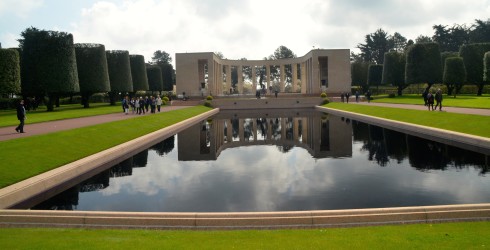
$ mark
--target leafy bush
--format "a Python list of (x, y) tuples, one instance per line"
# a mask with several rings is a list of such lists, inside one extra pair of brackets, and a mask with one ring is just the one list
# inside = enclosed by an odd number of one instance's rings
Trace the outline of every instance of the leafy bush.
[(169, 102), (169, 98), (166, 96), (165, 95), (162, 99), (162, 101), (167, 102), (165, 103)]
[(323, 98), (326, 98), (327, 96), (328, 95), (324, 92), (322, 92), (320, 96)]
[(204, 102), (204, 106), (208, 107), (212, 107), (211, 102), (207, 100), (207, 101)]
[(211, 95), (208, 95), (206, 98), (206, 100), (210, 101), (214, 99), (213, 98)]
[(327, 98), (323, 98), (322, 102), (322, 106), (323, 105), (327, 104), (331, 101)]

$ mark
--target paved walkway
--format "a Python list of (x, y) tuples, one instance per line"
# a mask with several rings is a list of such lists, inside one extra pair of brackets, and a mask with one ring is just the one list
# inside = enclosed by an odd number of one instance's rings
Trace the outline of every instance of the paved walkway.
[[(29, 120), (26, 121), (24, 128), (25, 133), (19, 133), (15, 131), (15, 126), (4, 127), (0, 128), (0, 141), (8, 140), (18, 138), (28, 137), (28, 136), (44, 134), (77, 128), (109, 122), (122, 120), (142, 116), (153, 115), (149, 113), (142, 115), (131, 114), (130, 110), (130, 114), (126, 115), (123, 113), (117, 113), (102, 115), (70, 119), (31, 124), (29, 124)], [(167, 111), (185, 108), (190, 106), (162, 106), (162, 112), (167, 112)]]

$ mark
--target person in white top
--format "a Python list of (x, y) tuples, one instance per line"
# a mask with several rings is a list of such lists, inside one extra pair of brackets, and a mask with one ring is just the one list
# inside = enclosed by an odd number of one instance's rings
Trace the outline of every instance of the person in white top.
[(159, 94), (156, 99), (156, 104), (158, 112), (160, 112), (160, 108), (162, 104), (162, 100)]

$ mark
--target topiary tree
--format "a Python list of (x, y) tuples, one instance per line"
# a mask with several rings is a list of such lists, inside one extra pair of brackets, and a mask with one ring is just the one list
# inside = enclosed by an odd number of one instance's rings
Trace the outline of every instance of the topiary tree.
[(0, 49), (0, 95), (8, 95), (12, 94), (19, 93), (21, 89), (20, 82), (20, 59), (18, 51), (15, 49)]
[(483, 80), (487, 82), (490, 82), (490, 51), (488, 52), (486, 52), (484, 56), (484, 71)]
[(461, 46), (459, 53), (463, 59), (467, 74), (467, 82), (478, 85), (478, 91), (477, 95), (480, 96), (482, 95), (484, 85), (489, 83), (483, 80), (483, 66), (482, 61), (486, 52), (490, 50), (490, 43), (477, 43), (473, 44), (468, 44)]
[(173, 65), (171, 64), (163, 64), (161, 65), (160, 65), (162, 72), (162, 77), (163, 83), (162, 90), (165, 91), (172, 91), (173, 89), (173, 78), (174, 72)]
[(72, 35), (64, 32), (50, 31), (40, 30), (31, 26), (20, 34), (24, 38), (19, 40), (20, 44), (20, 48), (22, 52), (21, 59), (21, 85), (23, 94), (43, 95), (47, 95), (49, 98), (47, 105), (47, 111), (53, 111), (53, 101), (61, 95), (70, 93), (79, 92), (79, 82), (77, 70), (75, 50)]
[(443, 81), (446, 85), (448, 89), (448, 96), (449, 94), (449, 89), (455, 89), (454, 98), (459, 91), (466, 80), (466, 71), (464, 63), (462, 57), (450, 57), (445, 59), (445, 69), (443, 77)]
[(130, 65), (129, 52), (122, 50), (114, 50), (110, 51), (106, 51), (111, 92), (110, 90), (109, 94), (111, 106), (116, 104), (116, 98), (120, 97), (120, 95), (129, 92), (133, 92), (133, 85)]
[(140, 55), (130, 55), (131, 72), (133, 84), (133, 91), (145, 91), (149, 90), (149, 86), (144, 56)]
[(80, 43), (75, 45), (75, 49), (77, 62), (77, 66), (80, 88), (80, 92), (82, 99), (82, 104), (85, 108), (89, 108), (89, 97), (95, 93), (108, 92), (111, 90), (110, 85), (108, 69), (105, 46), (101, 44)]
[(351, 81), (352, 79), (351, 85), (354, 86), (360, 86), (363, 90), (363, 92), (366, 92), (368, 87), (367, 83), (368, 75), (368, 68), (370, 64), (365, 62), (355, 62), (351, 64)]
[(428, 83), (427, 92), (433, 84), (442, 82), (442, 70), (441, 55), (438, 43), (416, 43), (408, 48), (406, 56), (405, 77), (405, 83), (407, 84)]
[(378, 88), (381, 83), (382, 79), (383, 69), (383, 65), (377, 64), (373, 64), (368, 66), (368, 87), (375, 86)]
[(409, 85), (405, 83), (405, 65), (406, 61), (404, 53), (394, 51), (385, 53), (384, 58), (382, 77), (381, 84), (387, 85), (390, 84), (397, 86), (397, 92), (398, 96), (402, 96), (402, 91)]
[(147, 73), (149, 86), (149, 90), (152, 91), (161, 91), (163, 87), (163, 83), (161, 69), (159, 66), (155, 65), (150, 65), (152, 66), (147, 66)]

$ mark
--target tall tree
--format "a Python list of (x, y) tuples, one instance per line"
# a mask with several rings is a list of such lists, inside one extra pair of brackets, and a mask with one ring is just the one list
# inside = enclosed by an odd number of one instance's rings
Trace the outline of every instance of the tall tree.
[(484, 21), (477, 19), (474, 21), (477, 22), (473, 25), (473, 29), (470, 30), (469, 34), (470, 42), (468, 43), (486, 43), (490, 42), (490, 19), (487, 19), (487, 21)]
[(466, 27), (466, 25), (461, 25), (455, 24), (449, 28), (443, 25), (433, 25), (434, 33), (432, 40), (438, 43), (441, 51), (450, 51), (454, 52), (459, 50), (460, 46), (468, 43), (469, 39), (469, 28)]
[[(446, 59), (452, 57), (459, 57), (459, 52), (442, 52), (441, 55), (442, 70), (443, 74), (443, 83), (444, 81), (444, 75), (445, 71)], [(451, 95), (454, 88), (453, 89), (453, 85), (446, 85), (447, 87), (448, 95)], [(466, 75), (466, 72), (465, 73)], [(465, 77), (466, 79), (466, 76)]]
[(165, 91), (169, 91), (173, 90), (173, 85), (175, 81), (175, 71), (172, 64), (172, 59), (168, 53), (167, 52), (158, 50), (159, 51), (154, 52), (154, 56), (152, 58), (152, 65), (158, 65), (161, 69), (163, 85), (161, 90), (158, 91), (160, 91), (164, 90)]
[(75, 44), (75, 48), (77, 63), (77, 69), (80, 87), (80, 92), (82, 99), (82, 104), (85, 108), (89, 108), (89, 99), (92, 94), (102, 92), (110, 92), (110, 85), (107, 61), (105, 46), (101, 44), (79, 43)]
[(366, 62), (354, 62), (352, 63), (351, 64), (351, 78), (352, 82), (351, 85), (354, 86), (361, 86), (361, 87), (364, 93), (368, 90), (367, 78), (368, 80), (368, 68), (370, 64)]
[(157, 91), (159, 92), (163, 90), (163, 83), (161, 69), (159, 66), (155, 65), (150, 65), (146, 67), (148, 77), (149, 89), (151, 91)]
[(22, 92), (25, 94), (31, 94), (41, 96), (47, 95), (49, 98), (47, 105), (47, 111), (53, 111), (54, 102), (60, 95), (79, 92), (79, 81), (77, 71), (75, 48), (72, 35), (64, 32), (50, 31), (41, 30), (32, 27), (25, 30), (21, 33), (22, 39), (19, 39), (20, 47), (22, 54), (21, 64), (22, 84)]
[(388, 34), (388, 33), (381, 29), (379, 29), (375, 32), (365, 36), (365, 44), (358, 44), (357, 48), (361, 49), (361, 55), (364, 59), (364, 61), (369, 62), (373, 62), (377, 64), (383, 64), (384, 56), (385, 53), (393, 49), (394, 49), (394, 41)]
[(393, 50), (395, 50), (397, 52), (403, 52), (406, 50), (407, 44), (407, 38), (406, 38), (399, 33), (397, 32), (395, 32), (391, 38), (391, 42), (393, 45)]
[(490, 51), (490, 43), (478, 43), (474, 44), (470, 44), (464, 45), (460, 48), (459, 54), (463, 59), (467, 74), (467, 82), (478, 85), (478, 91), (477, 95), (480, 96), (482, 95), (484, 85), (488, 83), (483, 80), (483, 65), (482, 60), (483, 62), (484, 54), (488, 51)]
[[(464, 63), (462, 57), (450, 57), (445, 59), (445, 63), (443, 79), (444, 84), (446, 85), (448, 89), (448, 95), (451, 95), (452, 90), (455, 89), (454, 96), (456, 96), (461, 88), (463, 84), (466, 80), (466, 71)], [(451, 89), (451, 92), (449, 92), (449, 89)]]
[(171, 56), (167, 52), (159, 50), (158, 50), (154, 52), (152, 59), (152, 64), (157, 64), (155, 65), (164, 64), (171, 64), (172, 60)]
[(421, 35), (417, 37), (415, 41), (416, 44), (421, 43), (429, 43), (433, 42), (431, 37)]
[[(266, 60), (274, 60), (290, 58), (295, 58), (297, 57), (295, 53), (284, 45), (281, 45), (275, 50), (273, 54), (266, 58)], [(271, 75), (271, 79), (279, 79), (280, 77), (280, 72), (279, 67), (271, 67), (270, 73)], [(284, 68), (286, 80), (285, 78), (286, 83), (287, 82), (291, 82), (292, 76), (292, 68), (290, 67), (286, 67)]]
[(405, 76), (405, 83), (409, 84), (424, 83), (428, 83), (427, 90), (429, 90), (434, 83), (438, 83), (442, 82), (442, 70), (441, 55), (438, 43), (418, 43), (411, 46), (407, 51), (406, 57)]
[(20, 57), (18, 51), (15, 49), (0, 49), (0, 96), (3, 95), (15, 94), (20, 92)]
[(387, 85), (392, 84), (393, 86), (397, 86), (397, 93), (400, 97), (402, 95), (402, 91), (409, 85), (405, 83), (405, 65), (406, 61), (404, 53), (393, 51), (391, 52), (385, 53), (383, 68), (382, 79), (381, 84)]

